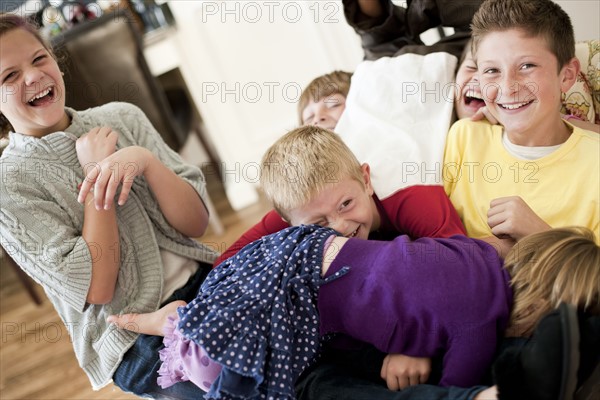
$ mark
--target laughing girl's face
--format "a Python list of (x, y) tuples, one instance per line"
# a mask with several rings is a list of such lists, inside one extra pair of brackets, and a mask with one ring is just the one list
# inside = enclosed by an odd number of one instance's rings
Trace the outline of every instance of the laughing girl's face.
[(64, 83), (60, 70), (54, 58), (44, 46), (34, 35), (23, 29), (16, 28), (0, 36), (0, 97), (0, 111), (8, 120), (16, 132), (27, 135), (41, 137), (47, 134), (66, 129), (69, 124), (69, 118), (65, 112)]
[(469, 51), (464, 60), (459, 67), (456, 76), (456, 86), (457, 92), (455, 96), (455, 108), (458, 119), (469, 118), (475, 114), (479, 108), (483, 107), (485, 104), (482, 98), (480, 87), (477, 74), (477, 67), (470, 52)]

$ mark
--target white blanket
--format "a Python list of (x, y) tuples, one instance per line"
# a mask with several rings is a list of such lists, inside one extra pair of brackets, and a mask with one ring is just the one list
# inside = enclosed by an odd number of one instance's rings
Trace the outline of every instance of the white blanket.
[(345, 109), (335, 129), (362, 163), (367, 162), (371, 167), (371, 175), (375, 192), (379, 198), (383, 199), (406, 187), (416, 185), (443, 185), (441, 174), (445, 142), (452, 118), (454, 93), (454, 80), (457, 58), (449, 54), (440, 52), (424, 55), (407, 54), (391, 58), (387, 57), (372, 61), (365, 61), (360, 64), (353, 75)]

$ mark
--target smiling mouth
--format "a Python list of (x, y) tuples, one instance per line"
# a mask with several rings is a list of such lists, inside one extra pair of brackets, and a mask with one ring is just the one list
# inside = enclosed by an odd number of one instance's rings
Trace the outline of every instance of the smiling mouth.
[(482, 97), (480, 93), (478, 93), (473, 90), (468, 90), (464, 95), (464, 103), (469, 106), (475, 106), (478, 108), (483, 107), (485, 104)]
[(356, 230), (352, 232), (348, 235), (345, 236), (348, 238), (352, 238), (357, 236), (359, 229), (358, 227)]
[(30, 105), (35, 107), (43, 105), (54, 100), (55, 89), (53, 86), (45, 89), (34, 96), (27, 102)]
[(534, 101), (532, 98), (532, 100), (525, 102), (509, 104), (503, 104), (497, 103), (499, 107), (505, 110), (515, 110), (526, 106), (532, 103)]

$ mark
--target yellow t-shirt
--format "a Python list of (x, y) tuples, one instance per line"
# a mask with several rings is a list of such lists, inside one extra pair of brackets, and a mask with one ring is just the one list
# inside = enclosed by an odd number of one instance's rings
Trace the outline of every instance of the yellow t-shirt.
[(570, 126), (574, 130), (568, 140), (554, 152), (536, 160), (521, 160), (511, 155), (502, 144), (503, 126), (461, 119), (452, 126), (447, 139), (442, 173), (446, 192), (460, 215), (470, 237), (481, 238), (492, 234), (487, 222), (487, 214), (492, 200), (499, 197), (520, 196), (536, 214), (552, 227), (583, 226), (594, 231), (596, 238), (600, 238), (600, 134)]

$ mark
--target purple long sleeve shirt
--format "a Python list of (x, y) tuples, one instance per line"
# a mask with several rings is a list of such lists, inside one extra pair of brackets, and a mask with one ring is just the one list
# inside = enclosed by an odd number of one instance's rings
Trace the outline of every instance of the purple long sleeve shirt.
[(374, 345), (381, 351), (419, 357), (443, 356), (443, 370), (440, 385), (469, 387), (478, 383), (493, 359), (499, 337), (506, 327), (512, 302), (512, 292), (509, 285), (509, 276), (493, 247), (481, 241), (461, 236), (444, 239), (421, 238), (412, 242), (408, 236), (401, 236), (389, 242), (352, 239), (343, 247), (328, 271), (327, 277), (347, 266), (346, 274), (321, 286), (318, 301), (322, 334), (337, 332)]

